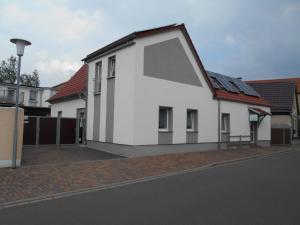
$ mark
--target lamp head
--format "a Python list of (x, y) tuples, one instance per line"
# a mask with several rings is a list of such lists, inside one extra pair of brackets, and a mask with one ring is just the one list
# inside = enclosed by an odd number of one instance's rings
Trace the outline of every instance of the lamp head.
[(16, 44), (17, 54), (19, 56), (23, 56), (24, 52), (24, 50), (25, 46), (30, 45), (32, 44), (29, 41), (21, 39), (11, 39), (10, 41), (15, 44)]

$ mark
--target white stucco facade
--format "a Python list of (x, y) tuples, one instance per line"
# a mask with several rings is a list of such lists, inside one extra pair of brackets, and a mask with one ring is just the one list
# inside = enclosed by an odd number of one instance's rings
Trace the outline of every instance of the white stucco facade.
[[(19, 103), (25, 106), (38, 107), (50, 107), (50, 104), (46, 101), (56, 93), (57, 92), (53, 89), (48, 87), (33, 87), (25, 86), (21, 85), (19, 89)], [(1, 101), (15, 101), (15, 92), (9, 92), (9, 90), (13, 90), (12, 91), (16, 89), (16, 85), (8, 84), (0, 84), (0, 97)], [(34, 92), (37, 94), (36, 95), (35, 99), (30, 99), (30, 92)]]
[[(134, 44), (98, 58), (87, 63), (89, 67), (88, 80), (87, 123), (87, 141), (93, 142), (106, 143), (107, 130), (107, 108), (109, 96), (107, 96), (108, 81), (107, 77), (108, 65), (108, 59), (112, 56), (116, 56), (116, 74), (114, 80), (113, 143), (122, 145), (139, 146), (158, 145), (159, 133), (158, 125), (159, 117), (159, 107), (168, 107), (172, 108), (172, 144), (187, 144), (187, 131), (186, 127), (187, 119), (187, 109), (198, 110), (198, 132), (197, 143), (217, 143), (219, 140), (219, 125), (218, 120), (219, 116), (222, 112), (230, 114), (230, 131), (232, 135), (250, 135), (249, 111), (249, 107), (256, 107), (270, 113), (270, 108), (256, 105), (252, 105), (244, 103), (227, 101), (220, 101), (220, 108), (218, 108), (218, 100), (214, 98), (212, 93), (183, 33), (179, 30), (175, 30), (133, 40)], [(146, 76), (144, 74), (144, 50), (146, 46), (170, 40), (178, 38), (202, 86), (199, 86)], [(102, 61), (101, 103), (99, 108), (95, 109), (95, 97), (94, 93), (95, 79), (95, 64)], [(258, 128), (258, 141), (270, 141), (270, 117), (266, 116)], [(100, 118), (100, 126), (98, 123), (99, 135), (98, 139), (93, 136), (95, 123), (95, 111)]]
[(85, 108), (85, 100), (81, 99), (77, 98), (79, 99), (75, 99), (64, 101), (58, 102), (51, 104), (51, 117), (56, 117), (58, 116), (58, 112), (61, 111), (62, 113), (62, 117), (75, 118), (77, 117), (77, 110)]

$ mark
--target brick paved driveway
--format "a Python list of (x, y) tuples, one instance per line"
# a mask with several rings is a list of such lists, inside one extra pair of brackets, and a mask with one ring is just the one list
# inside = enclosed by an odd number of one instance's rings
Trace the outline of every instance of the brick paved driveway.
[(82, 161), (93, 160), (103, 160), (110, 159), (121, 158), (121, 156), (115, 155), (108, 153), (74, 145), (67, 145), (57, 146), (54, 145), (50, 146), (38, 146), (40, 147), (32, 146), (24, 146), (22, 156), (22, 166), (39, 165), (45, 164), (62, 163), (69, 163)]
[(186, 153), (167, 155), (132, 158), (126, 158), (96, 161), (85, 160), (85, 161), (55, 163), (51, 164), (32, 165), (25, 166), (18, 169), (0, 169), (0, 204), (7, 202), (52, 194), (72, 191), (124, 181), (172, 172), (190, 169), (216, 162), (221, 162), (227, 160), (237, 159), (249, 156), (258, 155), (284, 150), (293, 150), (299, 147), (290, 146), (290, 147), (257, 148), (234, 150), (225, 150), (204, 152), (192, 153)]

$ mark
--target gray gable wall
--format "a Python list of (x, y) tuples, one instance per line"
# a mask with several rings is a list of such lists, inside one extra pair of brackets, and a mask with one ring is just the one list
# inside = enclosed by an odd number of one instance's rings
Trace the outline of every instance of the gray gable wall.
[(175, 38), (155, 44), (144, 47), (144, 75), (156, 78), (177, 82), (192, 85), (198, 86), (202, 86), (202, 85), (188, 57), (179, 39), (180, 38)]

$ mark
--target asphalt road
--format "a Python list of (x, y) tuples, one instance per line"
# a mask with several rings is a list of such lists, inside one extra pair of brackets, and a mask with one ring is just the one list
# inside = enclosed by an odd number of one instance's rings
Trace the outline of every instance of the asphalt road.
[(0, 210), (0, 225), (6, 225), (13, 224), (66, 225), (70, 224), (75, 225), (105, 224), (140, 225), (191, 225), (195, 224), (216, 225), (220, 224), (237, 225), (255, 225), (259, 224), (288, 225), (300, 224), (300, 152), (297, 151), (254, 160), (246, 161), (195, 172), (114, 188), (89, 193), (80, 195), (14, 207)]

